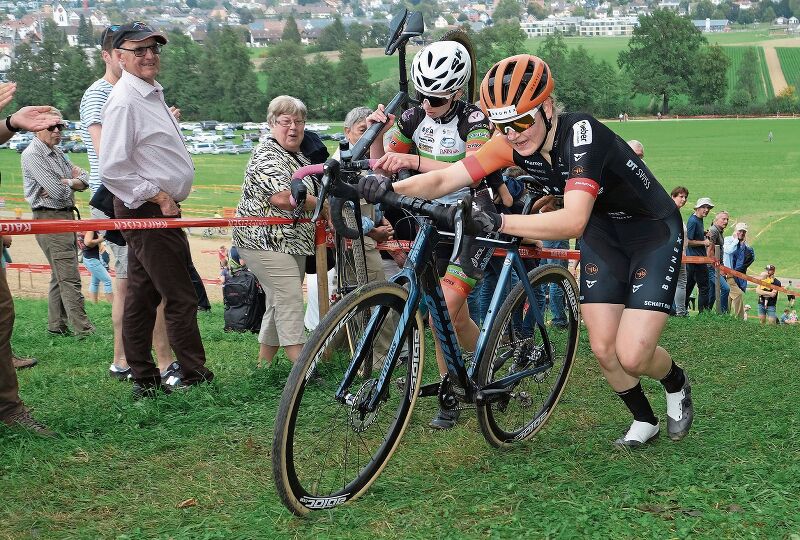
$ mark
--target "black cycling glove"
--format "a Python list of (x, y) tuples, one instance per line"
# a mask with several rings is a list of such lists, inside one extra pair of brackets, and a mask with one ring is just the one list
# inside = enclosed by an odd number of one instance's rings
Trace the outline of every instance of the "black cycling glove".
[(385, 176), (376, 174), (370, 174), (360, 178), (358, 186), (359, 195), (368, 202), (373, 204), (380, 202), (385, 193), (393, 190), (391, 179)]
[(473, 236), (485, 236), (490, 233), (499, 231), (502, 225), (502, 216), (497, 213), (483, 210), (479, 208), (474, 198), (471, 202), (471, 207), (464, 217), (465, 221), (464, 226), (464, 230), (465, 234)]

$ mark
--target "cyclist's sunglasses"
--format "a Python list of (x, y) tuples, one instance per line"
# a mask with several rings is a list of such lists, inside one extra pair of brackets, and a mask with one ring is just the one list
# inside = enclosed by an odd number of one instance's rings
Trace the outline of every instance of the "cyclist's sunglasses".
[(416, 97), (419, 102), (423, 103), (426, 99), (431, 107), (440, 107), (448, 103), (449, 101), (455, 94), (444, 97), (435, 96), (427, 95), (421, 92), (417, 91)]
[(496, 128), (503, 134), (508, 134), (512, 130), (518, 133), (521, 133), (533, 126), (536, 122), (535, 116), (539, 109), (537, 108), (519, 118), (513, 120), (508, 122), (493, 122)]

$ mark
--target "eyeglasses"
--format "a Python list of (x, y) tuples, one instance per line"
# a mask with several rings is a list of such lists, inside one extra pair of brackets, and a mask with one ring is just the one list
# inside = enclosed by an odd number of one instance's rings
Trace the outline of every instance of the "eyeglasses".
[(502, 133), (508, 135), (512, 130), (517, 133), (521, 133), (533, 126), (536, 122), (535, 116), (539, 109), (538, 106), (537, 108), (519, 118), (513, 120), (508, 122), (493, 122), (496, 128)]
[(416, 95), (417, 99), (421, 104), (427, 100), (430, 106), (435, 108), (440, 107), (448, 103), (451, 98), (455, 95), (455, 93), (444, 97), (428, 95), (418, 91)]
[(48, 132), (52, 132), (57, 129), (62, 132), (66, 129), (66, 125), (63, 123), (58, 123), (58, 124), (51, 126), (47, 127)]
[(154, 55), (160, 55), (162, 49), (162, 45), (158, 43), (149, 46), (139, 47), (131, 49), (131, 48), (118, 47), (118, 49), (128, 51), (133, 53), (135, 57), (144, 57), (149, 49), (152, 51)]
[(275, 124), (284, 128), (288, 128), (294, 125), (299, 128), (302, 128), (306, 124), (305, 120), (290, 119), (286, 118), (279, 119), (281, 120), (276, 120)]

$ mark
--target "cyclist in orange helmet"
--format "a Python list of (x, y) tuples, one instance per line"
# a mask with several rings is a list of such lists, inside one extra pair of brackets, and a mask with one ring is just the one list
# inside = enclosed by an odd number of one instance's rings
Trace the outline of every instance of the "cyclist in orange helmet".
[(561, 112), (552, 97), (555, 82), (548, 65), (535, 55), (517, 55), (498, 62), (486, 73), (480, 88), (481, 105), (496, 130), (492, 138), (473, 154), (447, 168), (433, 171), (394, 184), (382, 177), (373, 175), (361, 181), (360, 190), (369, 201), (388, 190), (420, 197), (433, 198), (471, 184), (492, 172), (516, 164), (565, 201), (563, 209), (538, 215), (502, 215), (473, 207), (465, 232), (482, 236), (497, 231), (516, 236), (546, 240), (582, 236), (580, 298), (591, 347), (609, 384), (633, 414), (633, 422), (624, 435), (615, 441), (618, 446), (637, 447), (654, 440), (661, 428), (639, 381), (643, 375), (659, 380), (666, 390), (668, 434), (675, 441), (686, 436), (694, 418), (690, 384), (684, 372), (658, 343), (667, 319), (676, 287), (684, 239), (681, 217), (671, 198), (644, 163), (619, 136), (589, 114)]

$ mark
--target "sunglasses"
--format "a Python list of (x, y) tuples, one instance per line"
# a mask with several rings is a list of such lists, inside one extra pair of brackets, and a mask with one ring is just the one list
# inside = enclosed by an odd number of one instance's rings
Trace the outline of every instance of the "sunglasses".
[(100, 42), (101, 48), (105, 42), (108, 35), (115, 32), (119, 29), (121, 25), (112, 25), (104, 29), (100, 39)]
[(66, 124), (62, 123), (58, 123), (58, 124), (51, 126), (47, 127), (48, 132), (52, 132), (57, 129), (62, 132), (66, 129)]
[(445, 97), (433, 96), (427, 95), (421, 92), (417, 91), (416, 97), (419, 102), (422, 103), (427, 100), (431, 107), (440, 107), (448, 103), (449, 101), (455, 94), (451, 94)]
[(507, 135), (512, 130), (517, 133), (521, 133), (536, 124), (535, 116), (539, 109), (537, 108), (521, 117), (508, 122), (493, 122), (496, 128), (502, 133)]
[(118, 49), (127, 51), (133, 53), (135, 57), (144, 57), (149, 49), (152, 51), (154, 55), (160, 55), (162, 48), (162, 44), (157, 43), (150, 46), (131, 48), (118, 47)]

